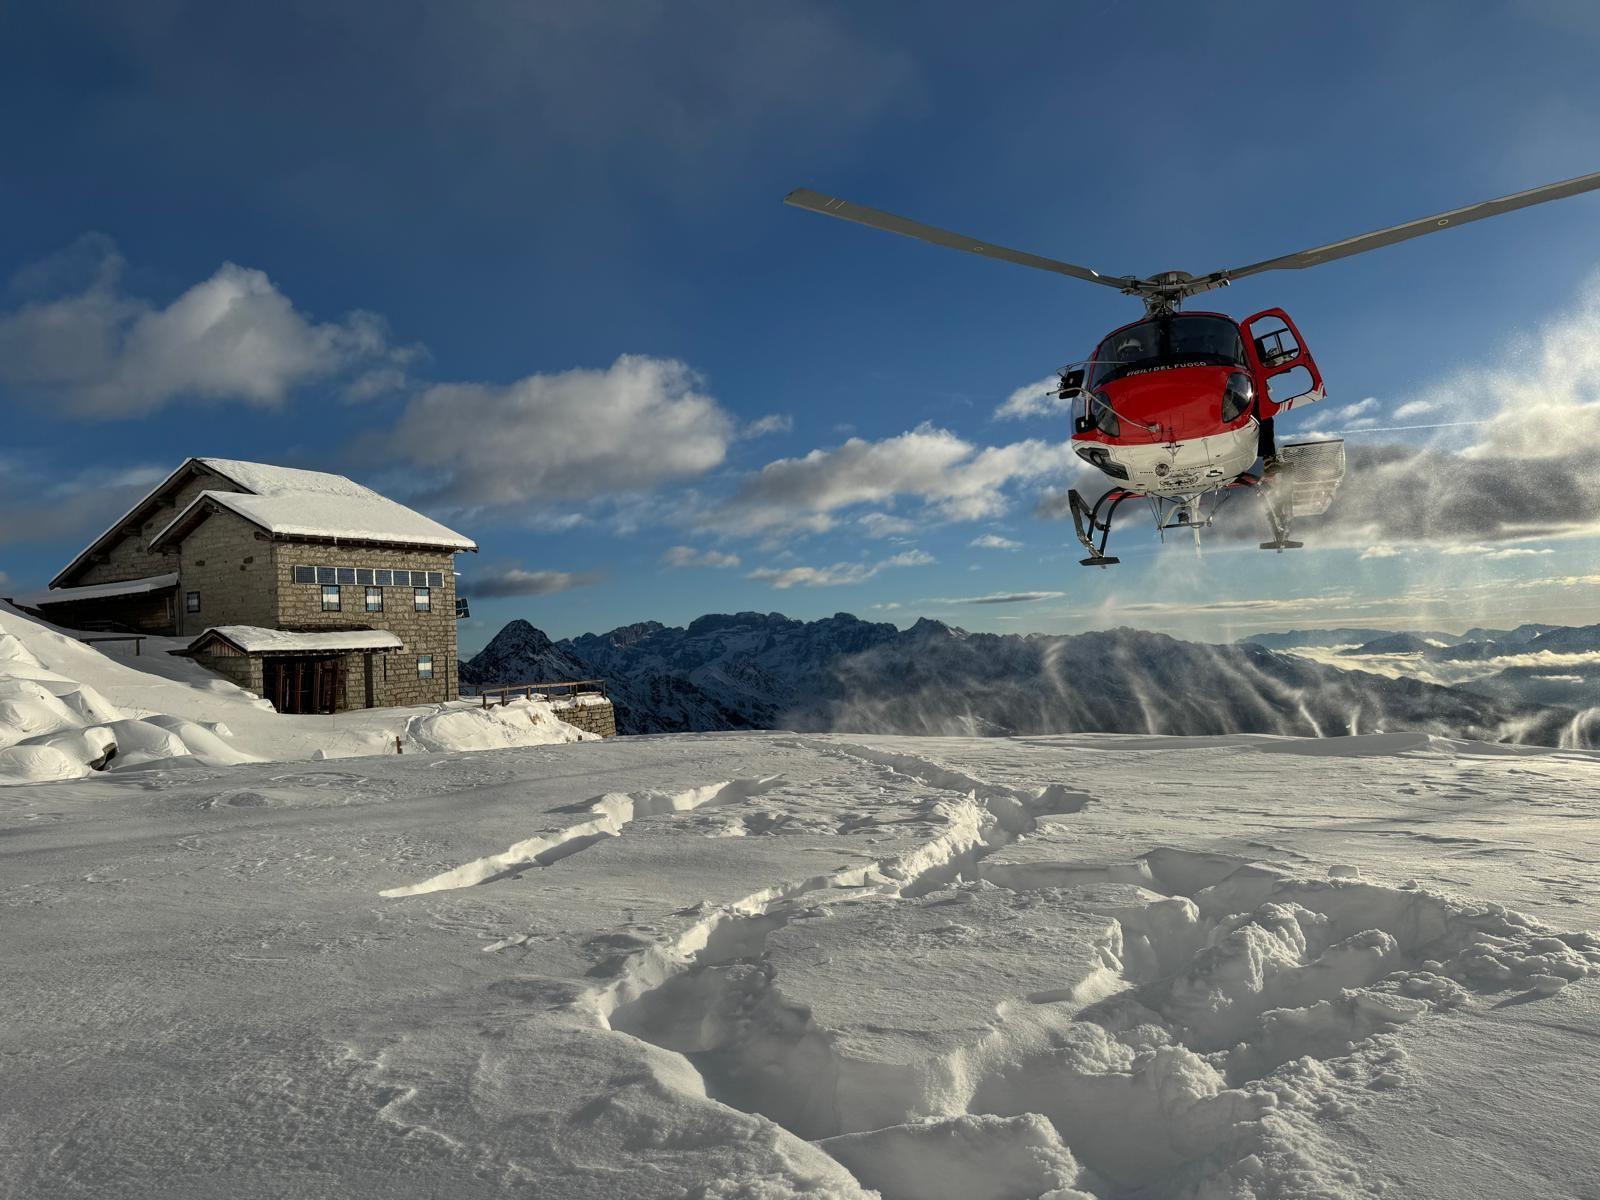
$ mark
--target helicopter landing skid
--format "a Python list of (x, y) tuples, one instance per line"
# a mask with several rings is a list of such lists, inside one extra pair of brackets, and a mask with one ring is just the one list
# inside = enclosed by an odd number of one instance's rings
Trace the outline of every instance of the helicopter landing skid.
[(1270, 550), (1280, 554), (1285, 550), (1303, 548), (1304, 542), (1289, 539), (1289, 534), (1294, 514), (1293, 492), (1286, 490), (1284, 473), (1279, 472), (1271, 476), (1261, 477), (1250, 475), (1241, 476), (1240, 482), (1255, 487), (1266, 511), (1271, 528), (1272, 538), (1259, 544), (1258, 549)]
[[(1211, 523), (1210, 514), (1198, 512), (1199, 499), (1175, 500), (1165, 497), (1148, 497), (1145, 493), (1113, 487), (1091, 505), (1075, 489), (1069, 491), (1068, 498), (1076, 536), (1090, 556), (1079, 560), (1081, 565), (1102, 568), (1118, 564), (1121, 560), (1106, 553), (1112, 523), (1117, 509), (1125, 500), (1147, 498), (1157, 502), (1158, 506), (1177, 505), (1177, 510), (1168, 521), (1158, 517), (1158, 530), (1192, 528), (1198, 542), (1200, 530)], [(1294, 493), (1283, 485), (1283, 475), (1264, 478), (1248, 471), (1221, 487), (1219, 491), (1253, 489), (1262, 501), (1270, 525), (1271, 539), (1260, 543), (1258, 548), (1278, 552), (1303, 548), (1304, 543), (1288, 537), (1296, 510)]]
[(1115, 512), (1123, 501), (1142, 494), (1114, 487), (1102, 495), (1091, 507), (1075, 489), (1069, 490), (1068, 499), (1076, 534), (1090, 556), (1080, 561), (1080, 565), (1105, 567), (1119, 563), (1120, 559), (1104, 554)]

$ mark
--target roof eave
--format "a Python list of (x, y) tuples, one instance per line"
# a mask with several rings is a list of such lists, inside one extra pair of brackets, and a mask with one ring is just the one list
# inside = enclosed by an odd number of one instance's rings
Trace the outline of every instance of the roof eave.
[(216, 474), (198, 458), (191, 457), (186, 459), (170, 475), (138, 501), (115, 522), (99, 535), (66, 566), (49, 581), (47, 588), (56, 588), (76, 571), (109, 539), (123, 529), (130, 518), (147, 504), (169, 488), (181, 474), (193, 465)]

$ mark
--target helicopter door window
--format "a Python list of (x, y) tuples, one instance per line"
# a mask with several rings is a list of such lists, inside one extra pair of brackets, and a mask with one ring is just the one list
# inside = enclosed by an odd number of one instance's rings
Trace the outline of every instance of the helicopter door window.
[(1285, 327), (1255, 337), (1255, 341), (1258, 357), (1265, 368), (1270, 369), (1292, 362), (1300, 353), (1300, 348), (1291, 331)]
[(1269, 309), (1248, 318), (1240, 324), (1253, 348), (1262, 373), (1266, 378), (1266, 398), (1275, 410), (1318, 401), (1325, 394), (1319, 369), (1290, 317), (1282, 309)]
[(1292, 401), (1312, 393), (1317, 385), (1308, 369), (1304, 366), (1295, 366), (1282, 373), (1270, 377), (1267, 382), (1268, 397), (1277, 405), (1288, 405)]

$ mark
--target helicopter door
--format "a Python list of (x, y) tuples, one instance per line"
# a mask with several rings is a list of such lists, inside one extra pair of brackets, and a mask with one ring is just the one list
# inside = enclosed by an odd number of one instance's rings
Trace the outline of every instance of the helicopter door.
[(1320, 372), (1291, 318), (1281, 309), (1269, 309), (1247, 318), (1241, 325), (1261, 375), (1266, 380), (1267, 400), (1272, 408), (1265, 415), (1314, 403), (1324, 398), (1325, 390)]

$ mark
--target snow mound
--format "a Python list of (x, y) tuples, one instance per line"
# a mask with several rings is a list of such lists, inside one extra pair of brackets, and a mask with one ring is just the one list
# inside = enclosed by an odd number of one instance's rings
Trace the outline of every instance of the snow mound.
[(1046, 1196), (1050, 1200), (1091, 1200), (1090, 1194), (1074, 1187), (1081, 1169), (1052, 1126), (1042, 1115), (1030, 1113), (1011, 1117), (973, 1116), (903, 1125), (825, 1139), (817, 1143), (866, 1186), (878, 1189), (884, 1200), (1020, 1200)]
[(9, 632), (0, 632), (0, 786), (83, 778), (98, 771), (188, 757), (208, 766), (226, 766), (262, 760), (231, 746), (222, 735), (184, 718), (161, 714), (139, 716), (118, 707), (93, 688), (46, 668), (21, 640)]
[(0, 603), (0, 785), (83, 778), (96, 772), (180, 760), (214, 768), (263, 761), (316, 761), (408, 752), (479, 751), (586, 741), (597, 737), (563, 722), (547, 699), (535, 697), (485, 709), (478, 701), (457, 701), (420, 707), (353, 710), (331, 716), (280, 714), (266, 701), (186, 659), (162, 652), (182, 644), (180, 639), (149, 638), (138, 658), (123, 644), (111, 643), (103, 650)]
[(409, 740), (427, 751), (471, 751), (557, 744), (599, 739), (597, 735), (583, 731), (559, 719), (548, 700), (522, 698), (507, 704), (484, 708), (478, 702), (462, 701), (439, 705), (427, 715), (414, 720), (409, 729)]

